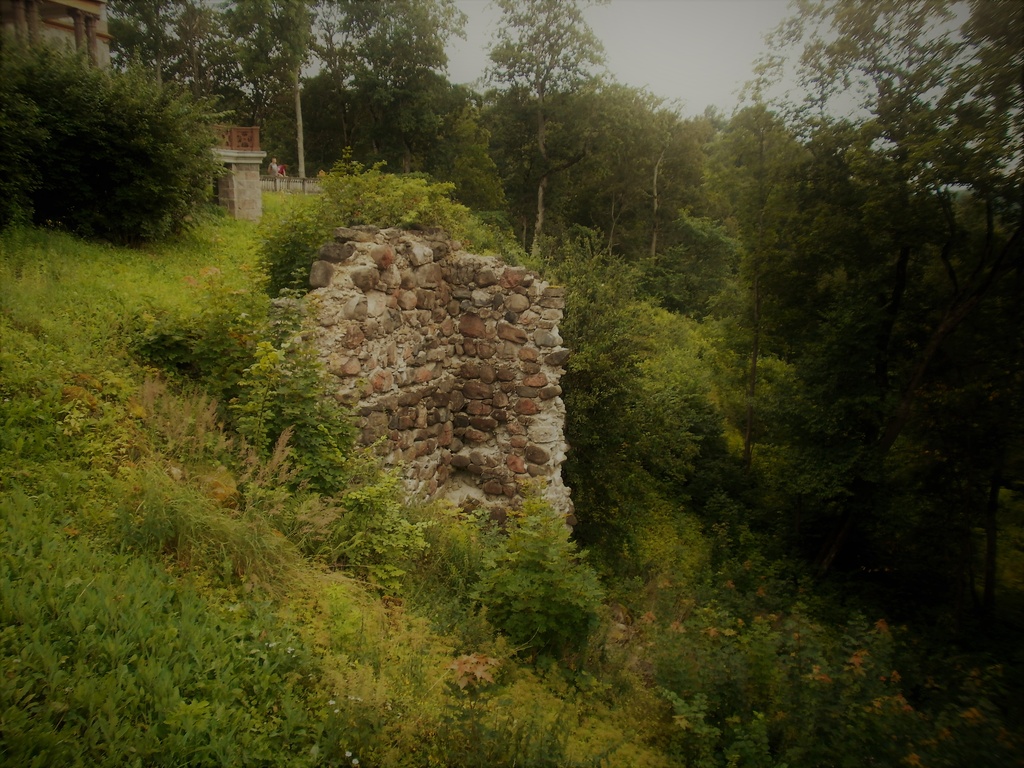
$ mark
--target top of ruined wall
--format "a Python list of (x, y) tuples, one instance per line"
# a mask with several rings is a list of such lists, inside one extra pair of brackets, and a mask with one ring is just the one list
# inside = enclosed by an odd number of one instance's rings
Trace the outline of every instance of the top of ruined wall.
[(440, 230), (416, 232), (368, 227), (336, 229), (334, 241), (323, 246), (309, 278), (319, 305), (318, 349), (336, 383), (336, 396), (356, 409), (363, 444), (384, 441), (388, 462), (400, 466), (410, 490), (448, 498), (463, 505), (498, 507), (516, 503), (528, 484), (539, 484), (552, 506), (569, 516), (573, 508), (559, 470), (565, 457), (564, 410), (559, 382), (568, 353), (557, 330), (564, 305), (564, 291), (522, 267), (507, 265), (497, 257), (470, 254)]

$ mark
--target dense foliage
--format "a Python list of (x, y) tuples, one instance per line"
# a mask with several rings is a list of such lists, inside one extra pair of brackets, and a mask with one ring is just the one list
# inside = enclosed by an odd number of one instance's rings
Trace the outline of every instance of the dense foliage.
[(181, 231), (207, 198), (217, 168), (209, 149), (213, 145), (212, 116), (196, 102), (172, 88), (159, 88), (143, 72), (112, 73), (89, 67), (82, 58), (44, 48), (29, 49), (11, 42), (0, 47), (0, 69), (3, 73), (0, 89), (0, 136), (5, 150), (0, 226), (19, 219), (122, 243), (152, 241)]
[(386, 173), (382, 167), (365, 168), (357, 162), (341, 161), (323, 181), (323, 193), (312, 200), (301, 200), (289, 207), (285, 213), (268, 228), (263, 252), (269, 279), (268, 291), (274, 296), (284, 289), (307, 289), (310, 268), (320, 247), (333, 240), (334, 229), (342, 222), (347, 226), (367, 224), (378, 227), (441, 228), (454, 238), (462, 240), (467, 247), (483, 251), (499, 247), (503, 238), (499, 228), (481, 221), (465, 206), (452, 199), (454, 185), (414, 175), (402, 176)]

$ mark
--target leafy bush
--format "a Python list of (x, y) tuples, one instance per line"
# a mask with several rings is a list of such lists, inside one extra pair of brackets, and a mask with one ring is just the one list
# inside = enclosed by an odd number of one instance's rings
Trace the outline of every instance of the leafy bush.
[(156, 240), (180, 231), (209, 196), (210, 182), (218, 168), (210, 150), (214, 142), (210, 113), (174, 88), (158, 86), (139, 71), (120, 73), (88, 66), (84, 58), (44, 46), (28, 49), (16, 44), (0, 47), (0, 137), (5, 150), (5, 178), (0, 191), (14, 191), (0, 202), (0, 227), (19, 217), (84, 235), (124, 243)]
[(202, 383), (221, 403), (221, 414), (263, 459), (270, 458), (284, 435), (291, 468), (290, 485), (329, 495), (341, 490), (348, 481), (343, 464), (355, 430), (347, 414), (330, 395), (324, 372), (310, 340), (308, 307), (304, 302), (286, 295), (270, 302), (264, 294), (230, 287), (221, 269), (203, 269), (196, 284), (198, 309), (191, 312), (154, 311), (145, 316), (138, 349), (147, 359)]
[(253, 362), (244, 372), (239, 382), (239, 394), (230, 405), (236, 428), (264, 456), (268, 455), (287, 432), (287, 443), (295, 470), (295, 485), (300, 484), (315, 492), (331, 495), (344, 488), (348, 480), (344, 465), (345, 457), (353, 443), (355, 429), (347, 413), (331, 395), (325, 373), (312, 344), (306, 303), (289, 297), (283, 297), (274, 301), (267, 328), (255, 330), (265, 338), (257, 343)]
[(299, 200), (265, 232), (264, 255), (269, 280), (268, 291), (274, 296), (283, 289), (307, 289), (309, 269), (319, 247), (330, 240), (335, 227), (367, 224), (379, 227), (440, 227), (452, 237), (480, 249), (508, 249), (508, 242), (495, 227), (489, 227), (475, 218), (468, 208), (452, 200), (455, 185), (431, 181), (421, 176), (388, 174), (379, 164), (367, 170), (359, 163), (342, 161), (323, 181), (323, 194), (311, 200)]
[(24, 765), (109, 766), (136, 765), (159, 766), (298, 766), (315, 764), (311, 752), (317, 741), (310, 705), (316, 663), (294, 633), (269, 611), (255, 603), (233, 610), (206, 599), (143, 559), (94, 550), (72, 527), (61, 528), (51, 514), (19, 493), (0, 499), (0, 719), (3, 723), (0, 747), (5, 763)]
[(485, 559), (485, 570), (476, 591), (476, 597), (486, 609), (489, 620), (518, 646), (535, 651), (564, 652), (578, 648), (584, 643), (597, 622), (596, 610), (602, 598), (602, 591), (595, 573), (582, 559), (564, 521), (538, 498), (526, 500), (521, 511), (510, 514), (508, 535)]
[(187, 309), (154, 308), (141, 314), (141, 325), (136, 336), (135, 345), (137, 352), (154, 364), (194, 380), (202, 380), (204, 387), (224, 406), (241, 395), (241, 379), (252, 362), (262, 329), (267, 328), (270, 306), (263, 294), (257, 291), (236, 288), (229, 283), (224, 271), (216, 267), (204, 267), (197, 277), (188, 276), (185, 280), (191, 304)]
[(328, 500), (314, 495), (292, 509), (283, 524), (287, 533), (306, 554), (333, 567), (343, 566), (369, 578), (374, 583), (392, 592), (400, 591), (403, 578), (417, 554), (428, 546), (423, 533), (432, 523), (411, 520), (403, 504), (400, 476), (394, 471), (383, 471), (369, 449), (349, 455), (344, 465), (349, 481), (349, 486)]
[(5, 54), (0, 45), (0, 147), (4, 148), (4, 173), (0, 175), (0, 230), (18, 220), (29, 220), (31, 216), (31, 196), (40, 182), (34, 169), (33, 160), (49, 136), (40, 120), (38, 107), (32, 102), (21, 97), (17, 86), (22, 76), (19, 66), (20, 62), (9, 54)]

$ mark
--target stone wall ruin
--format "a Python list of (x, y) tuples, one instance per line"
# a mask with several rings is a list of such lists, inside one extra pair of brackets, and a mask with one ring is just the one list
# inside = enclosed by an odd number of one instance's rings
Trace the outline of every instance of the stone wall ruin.
[(309, 279), (318, 307), (318, 349), (329, 372), (335, 377), (337, 399), (356, 408), (361, 443), (369, 445), (383, 438), (389, 464), (402, 466), (408, 489), (432, 497), (442, 496), (462, 506), (484, 506), (496, 511), (517, 503), (526, 484), (540, 480), (544, 497), (572, 522), (572, 505), (559, 468), (565, 457), (564, 410), (559, 382), (568, 353), (557, 330), (564, 307), (564, 289), (550, 285), (523, 267), (505, 265), (498, 257), (472, 255), (440, 230), (416, 232), (362, 226), (336, 229), (334, 241), (321, 247)]

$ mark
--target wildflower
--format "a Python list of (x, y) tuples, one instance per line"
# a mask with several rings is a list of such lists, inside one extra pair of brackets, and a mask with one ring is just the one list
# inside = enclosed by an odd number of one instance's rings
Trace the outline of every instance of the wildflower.
[(352, 752), (347, 750), (346, 749), (345, 756), (347, 758), (351, 758), (352, 756)]
[(332, 699), (327, 703), (331, 706), (332, 706), (337, 702), (333, 699)]

